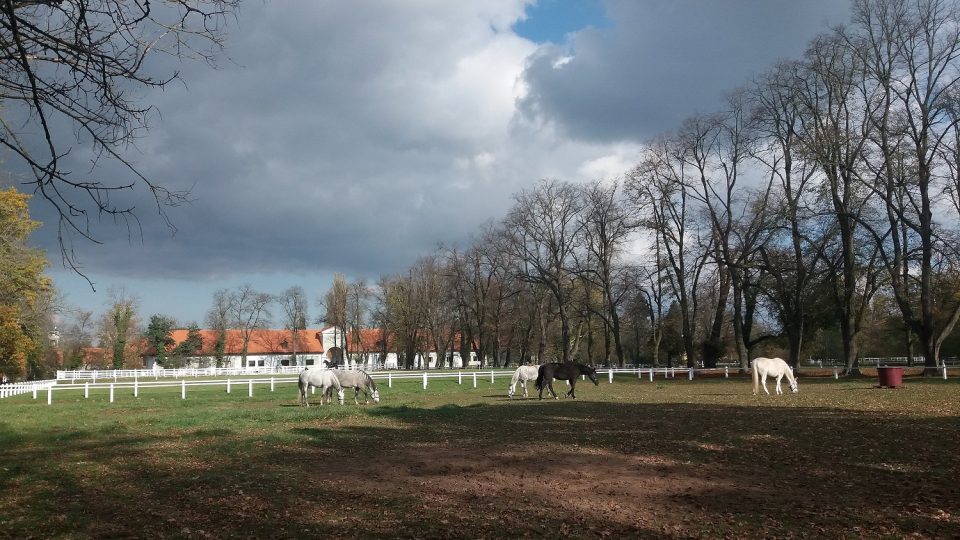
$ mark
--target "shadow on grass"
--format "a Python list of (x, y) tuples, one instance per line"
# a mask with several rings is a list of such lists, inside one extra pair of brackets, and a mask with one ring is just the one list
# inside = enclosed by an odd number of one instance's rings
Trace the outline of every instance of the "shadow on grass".
[(244, 431), (211, 425), (180, 435), (140, 435), (103, 430), (14, 436), (0, 424), (2, 475), (0, 482), (0, 526), (6, 535), (27, 536), (325, 537), (597, 536), (634, 537), (707, 536), (756, 537), (818, 535), (905, 536), (914, 533), (932, 537), (960, 536), (960, 472), (952, 454), (960, 445), (960, 420), (954, 416), (922, 418), (834, 409), (686, 404), (631, 404), (577, 400), (504, 402), (431, 408), (382, 406), (317, 417)]

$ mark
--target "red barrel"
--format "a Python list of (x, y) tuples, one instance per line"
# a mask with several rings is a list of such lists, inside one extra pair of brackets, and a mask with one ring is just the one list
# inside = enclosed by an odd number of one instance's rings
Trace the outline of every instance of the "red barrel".
[(879, 387), (896, 388), (903, 387), (903, 367), (879, 367), (877, 368), (879, 379)]

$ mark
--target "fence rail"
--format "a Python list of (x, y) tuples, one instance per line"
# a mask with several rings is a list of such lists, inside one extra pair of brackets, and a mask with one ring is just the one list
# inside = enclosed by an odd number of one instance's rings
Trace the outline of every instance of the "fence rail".
[[(235, 388), (240, 392), (246, 389), (248, 396), (253, 398), (255, 387), (269, 385), (271, 393), (280, 384), (297, 383), (298, 377), (277, 377), (275, 372), (269, 377), (252, 377), (265, 374), (246, 372), (239, 368), (236, 375), (249, 377), (237, 379), (201, 379), (191, 380), (183, 376), (179, 381), (163, 380), (142, 380), (134, 374), (131, 380), (119, 381), (124, 371), (135, 372), (147, 371), (153, 374), (152, 370), (117, 370), (117, 382), (88, 382), (68, 384), (60, 384), (54, 380), (0, 385), (0, 397), (9, 397), (32, 392), (35, 400), (40, 391), (46, 390), (47, 404), (52, 404), (54, 392), (74, 392), (83, 391), (85, 398), (89, 398), (91, 390), (109, 390), (110, 402), (114, 402), (116, 391), (132, 391), (134, 397), (138, 397), (141, 389), (168, 388), (181, 388), (181, 399), (187, 399), (187, 388), (224, 386), (227, 393), (232, 393)], [(488, 370), (450, 371), (369, 371), (372, 378), (391, 387), (394, 381), (416, 380), (426, 390), (431, 380), (456, 379), (459, 385), (470, 384), (476, 389), (480, 381), (489, 380), (490, 384), (495, 384), (497, 378), (512, 378), (513, 369), (492, 369)], [(678, 376), (692, 380), (698, 375), (707, 375), (729, 377), (731, 373), (737, 374), (738, 367), (727, 366), (718, 368), (645, 367), (633, 368), (609, 368), (597, 370), (598, 380), (604, 378), (612, 384), (616, 375), (625, 375), (652, 382), (658, 377), (672, 379)], [(948, 366), (939, 367), (946, 380)], [(840, 368), (833, 368), (834, 378), (838, 376)]]

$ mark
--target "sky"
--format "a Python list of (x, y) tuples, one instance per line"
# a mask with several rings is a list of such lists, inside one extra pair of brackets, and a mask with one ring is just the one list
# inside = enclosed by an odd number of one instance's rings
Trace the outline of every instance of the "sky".
[[(780, 60), (799, 57), (812, 36), (848, 19), (848, 6), (841, 0), (415, 0), (360, 0), (353, 2), (246, 2), (231, 24), (225, 50), (215, 69), (198, 61), (172, 66), (157, 61), (156, 69), (179, 69), (183, 81), (160, 91), (140, 91), (139, 100), (155, 107), (149, 129), (123, 155), (149, 178), (171, 189), (191, 189), (191, 204), (168, 210), (177, 232), (167, 229), (142, 191), (134, 194), (143, 233), (106, 222), (94, 224), (93, 232), (103, 244), (76, 243), (80, 266), (95, 286), (61, 266), (51, 211), (36, 197), (30, 212), (46, 224), (32, 236), (32, 243), (49, 251), (52, 278), (70, 306), (100, 313), (108, 304), (110, 291), (123, 288), (137, 297), (142, 320), (162, 313), (184, 324), (203, 321), (215, 290), (248, 284), (272, 294), (299, 284), (311, 300), (311, 319), (320, 313), (315, 301), (327, 290), (335, 273), (375, 282), (379, 275), (401, 272), (438, 245), (465, 245), (485, 222), (502, 219), (515, 194), (546, 177), (577, 182), (616, 177), (632, 168), (646, 140), (679, 126), (685, 117), (719, 109), (727, 93)], [(78, 171), (88, 169), (90, 153), (77, 146), (67, 157)], [(123, 172), (108, 163), (95, 173), (120, 178)], [(17, 165), (7, 156), (2, 163), (15, 170)]]

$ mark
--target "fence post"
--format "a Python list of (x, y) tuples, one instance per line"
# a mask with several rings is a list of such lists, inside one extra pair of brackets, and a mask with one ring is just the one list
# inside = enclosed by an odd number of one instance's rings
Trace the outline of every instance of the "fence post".
[(138, 397), (138, 383), (137, 379), (135, 379), (134, 384), (134, 397)]
[(250, 378), (249, 383), (248, 397), (253, 397), (253, 380), (251, 379)]
[(655, 370), (652, 366), (649, 372), (649, 382), (653, 382), (654, 380), (654, 372)]
[(725, 378), (729, 378), (729, 367), (726, 367), (724, 368), (725, 372)]
[(53, 386), (52, 385), (47, 387), (47, 403), (48, 405), (52, 404), (52, 390)]
[(388, 387), (391, 388), (392, 388), (392, 373), (388, 372)]
[(33, 388), (33, 399), (35, 400), (37, 399), (37, 395), (38, 389), (37, 385), (34, 385)]
[(186, 388), (185, 379), (181, 379), (181, 396), (182, 400), (185, 400), (186, 396)]
[(228, 394), (231, 393), (231, 381), (228, 377), (226, 385), (226, 391)]
[(833, 369), (835, 381), (836, 380), (838, 379), (838, 369), (836, 368)]
[(109, 399), (110, 403), (114, 403), (114, 383), (111, 383), (110, 386)]
[(613, 382), (613, 370), (611, 367), (608, 371), (608, 380), (611, 385)]
[(89, 398), (89, 383), (84, 382), (84, 396), (85, 398)]
[(461, 385), (462, 385), (462, 371), (458, 371), (458, 384)]
[(473, 372), (473, 388), (476, 388), (477, 386), (477, 377), (476, 372)]
[(946, 380), (947, 380), (947, 368), (945, 362), (942, 369), (943, 371), (943, 379)]
[(428, 376), (426, 371), (424, 371), (423, 374), (423, 389), (426, 389), (428, 384)]
[(271, 377), (270, 384), (271, 393), (272, 392), (274, 392), (274, 377)]
[(692, 368), (689, 368), (689, 380), (693, 380), (694, 378), (694, 368), (690, 367)]
[(490, 375), (490, 380), (491, 384), (495, 384), (494, 376), (494, 372), (495, 371), (491, 370)]

